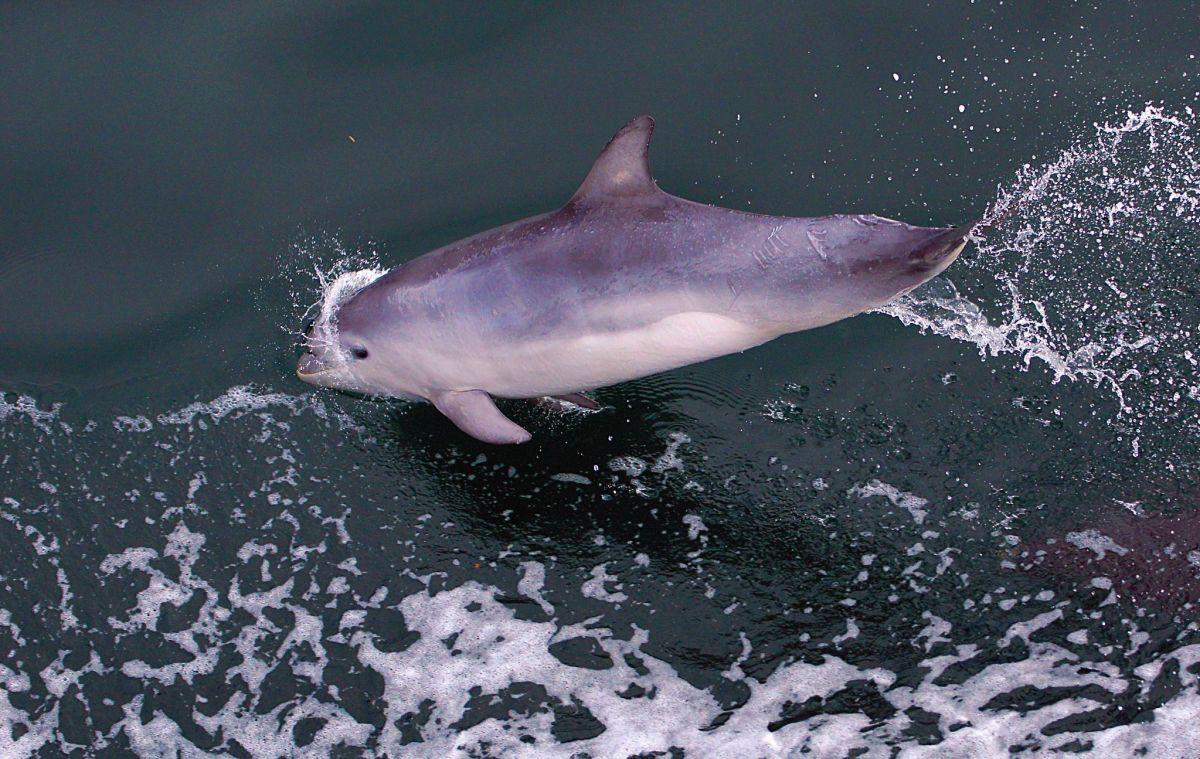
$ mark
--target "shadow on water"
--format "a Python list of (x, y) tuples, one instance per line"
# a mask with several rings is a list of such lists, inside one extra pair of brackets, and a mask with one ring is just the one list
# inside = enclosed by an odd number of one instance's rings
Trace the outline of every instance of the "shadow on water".
[[(554, 416), (523, 403), (505, 403), (505, 411), (536, 433), (532, 443), (516, 447), (485, 446), (448, 430), (449, 423), (427, 404), (390, 413), (373, 429), (381, 447), (369, 457), (395, 476), (420, 478), (445, 519), (461, 523), (484, 543), (509, 547), (517, 556), (551, 558), (562, 574), (548, 585), (563, 596), (597, 564), (609, 565), (632, 602), (624, 607), (618, 626), (636, 625), (653, 632), (645, 650), (680, 664), (680, 674), (701, 688), (729, 682), (719, 674), (740, 654), (740, 630), (761, 630), (744, 671), (765, 677), (785, 661), (818, 662), (832, 652), (861, 667), (882, 666), (906, 672), (929, 653), (911, 643), (926, 625), (933, 597), (959, 597), (963, 590), (945, 563), (957, 561), (964, 571), (996, 574), (1011, 549), (992, 520), (979, 518), (980, 505), (1003, 497), (984, 470), (976, 483), (948, 482), (940, 505), (910, 495), (939, 517), (916, 524), (888, 498), (866, 498), (857, 488), (883, 470), (903, 466), (905, 482), (937, 478), (947, 446), (971, 448), (986, 440), (1023, 435), (1028, 423), (975, 429), (968, 419), (948, 419), (934, 429), (889, 425), (887, 413), (859, 401), (860, 387), (850, 408), (839, 409), (837, 386), (826, 387), (819, 403), (801, 388), (783, 418), (765, 420), (753, 392), (724, 408), (706, 408), (704, 418), (741, 418), (740, 434), (705, 435), (695, 444), (696, 419), (677, 410), (689, 403), (708, 404), (716, 392), (693, 392), (720, 384), (715, 374), (674, 381), (659, 378), (597, 393), (603, 412)], [(933, 601), (939, 615), (987, 636), (1002, 636), (1013, 619), (1005, 614), (981, 621), (974, 612)], [(1006, 503), (1019, 522), (1003, 525), (1006, 535), (1042, 518), (1039, 505), (1013, 495)], [(605, 607), (585, 602), (564, 613), (581, 620)], [(858, 629), (874, 631), (861, 640), (848, 633), (847, 610)], [(1047, 485), (1051, 478), (1035, 464), (1026, 476)], [(1024, 585), (1038, 593), (1033, 580), (1014, 575), (1008, 589)], [(902, 577), (923, 577), (915, 597)], [(653, 571), (639, 572), (638, 554)], [(987, 447), (975, 454), (988, 461)]]

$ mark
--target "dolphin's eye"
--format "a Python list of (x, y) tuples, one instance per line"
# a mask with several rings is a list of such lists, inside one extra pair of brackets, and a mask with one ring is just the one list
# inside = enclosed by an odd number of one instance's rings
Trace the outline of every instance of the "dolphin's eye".
[(358, 359), (365, 359), (369, 356), (367, 349), (362, 346), (354, 346), (351, 348), (351, 352), (354, 357)]

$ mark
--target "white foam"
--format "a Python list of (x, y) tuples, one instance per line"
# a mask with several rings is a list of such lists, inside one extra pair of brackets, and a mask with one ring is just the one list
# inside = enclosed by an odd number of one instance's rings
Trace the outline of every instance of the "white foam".
[(53, 403), (48, 410), (39, 407), (38, 402), (30, 396), (24, 395), (19, 395), (11, 401), (6, 398), (6, 394), (0, 391), (0, 422), (14, 422), (23, 419), (44, 433), (51, 433), (59, 430), (69, 432), (72, 428), (59, 418), (62, 407), (62, 403)]
[[(126, 676), (163, 684), (213, 671), (218, 644), (229, 633), (220, 627), (234, 609), (245, 617), (230, 642), (242, 659), (225, 673), (248, 684), (213, 715), (195, 711), (191, 716), (205, 731), (233, 736), (256, 758), (296, 753), (322, 757), (338, 746), (377, 746), (377, 755), (434, 756), (486, 753), (519, 756), (621, 756), (680, 747), (690, 755), (838, 755), (855, 746), (882, 753), (888, 741), (903, 741), (906, 756), (998, 754), (1057, 720), (1098, 706), (1084, 696), (1068, 697), (1031, 710), (996, 709), (988, 703), (1019, 685), (1050, 688), (1097, 685), (1110, 694), (1145, 688), (1168, 658), (1178, 658), (1185, 692), (1156, 712), (1156, 721), (1093, 731), (1085, 735), (1112, 756), (1147, 747), (1169, 755), (1183, 743), (1163, 725), (1177, 731), (1200, 705), (1200, 698), (1188, 694), (1200, 681), (1185, 668), (1200, 659), (1200, 645), (1177, 650), (1131, 675), (1104, 661), (1092, 661), (1083, 669), (1075, 653), (1030, 638), (1063, 616), (1059, 607), (1011, 623), (999, 645), (1021, 639), (1030, 650), (1027, 659), (990, 664), (960, 684), (934, 684), (939, 672), (980, 655), (975, 645), (961, 645), (944, 654), (953, 632), (951, 623), (929, 612), (917, 641), (942, 652), (912, 666), (930, 670), (918, 683), (895, 687), (899, 674), (884, 668), (862, 668), (829, 654), (818, 662), (786, 662), (760, 682), (744, 672), (756, 644), (748, 633), (739, 635), (740, 651), (721, 675), (746, 687), (749, 697), (718, 727), (710, 727), (723, 710), (708, 689), (691, 684), (667, 662), (646, 651), (652, 635), (635, 625), (631, 636), (617, 637), (596, 618), (564, 626), (543, 593), (548, 568), (540, 562), (522, 562), (518, 591), (545, 610), (548, 621), (521, 620), (498, 588), (473, 582), (435, 593), (422, 589), (394, 603), (417, 640), (401, 651), (385, 651), (362, 624), (366, 612), (389, 594), (382, 588), (367, 602), (349, 595), (343, 582), (329, 591), (352, 602), (331, 629), (294, 599), (294, 578), (243, 593), (236, 575), (227, 588), (215, 587), (195, 574), (206, 539), (181, 524), (170, 533), (163, 548), (133, 547), (107, 557), (100, 566), (106, 576), (143, 575), (149, 582), (132, 609), (117, 611), (112, 622), (115, 633), (155, 632), (165, 604), (178, 607), (200, 591), (207, 599), (191, 625), (179, 633), (156, 633), (193, 655), (192, 661), (153, 667), (133, 659), (121, 667)], [(301, 694), (260, 715), (252, 701), (277, 661), (292, 660), (294, 677), (321, 684), (329, 659), (323, 642), (335, 635), (349, 641), (360, 663), (383, 678), (382, 731), (358, 721), (337, 702)], [(527, 714), (510, 713), (458, 728), (472, 694), (496, 695), (517, 683), (537, 683), (555, 703), (585, 708), (605, 729), (597, 736), (562, 745), (550, 737), (555, 715), (546, 707)], [(139, 755), (200, 755), (171, 717), (156, 710), (143, 722), (141, 694), (120, 705), (126, 716), (118, 723)], [(823, 713), (785, 725), (786, 705), (826, 698), (856, 682), (866, 681), (894, 712), (873, 724), (862, 712)], [(0, 749), (27, 752), (53, 740), (57, 706), (32, 722), (0, 692), (0, 720), (28, 724), (33, 730), (14, 743), (10, 731), (0, 730)], [(554, 643), (588, 637), (609, 664), (603, 670), (569, 666), (550, 653)], [(904, 711), (914, 706), (936, 714), (944, 742), (923, 747), (901, 736), (911, 723)], [(80, 667), (68, 668), (59, 660), (39, 674), (53, 693), (63, 693), (85, 673), (104, 670), (95, 654)], [(599, 565), (581, 590), (585, 596), (611, 602), (625, 599), (607, 565)], [(424, 710), (431, 718), (417, 729), (423, 742), (403, 745), (398, 720)], [(325, 720), (312, 743), (300, 751), (292, 743), (293, 729), (306, 718)], [(241, 546), (237, 559), (246, 564), (281, 553), (273, 544), (254, 542)], [(832, 644), (850, 643), (864, 634), (862, 622), (850, 616)], [(1068, 732), (1039, 738), (1043, 751), (1064, 746), (1081, 735)], [(27, 677), (0, 669), (7, 692), (27, 690)], [(622, 698), (632, 683), (655, 697)], [(279, 628), (272, 612), (290, 612), (290, 627)], [(1072, 634), (1070, 643), (1084, 646), (1087, 637)]]
[(114, 418), (113, 424), (114, 428), (124, 431), (137, 432), (148, 432), (153, 429), (153, 423), (145, 415), (127, 416), (120, 415)]
[(915, 495), (900, 490), (894, 486), (875, 479), (864, 484), (854, 485), (849, 489), (848, 494), (864, 498), (875, 496), (882, 496), (893, 504), (902, 508), (908, 512), (916, 524), (922, 525), (928, 514), (928, 501)]
[(165, 425), (193, 425), (207, 420), (217, 423), (230, 416), (236, 418), (245, 413), (259, 411), (272, 407), (285, 407), (295, 414), (307, 410), (324, 419), (329, 414), (323, 402), (313, 394), (293, 395), (277, 392), (259, 392), (251, 385), (240, 385), (232, 387), (213, 400), (204, 402), (195, 402), (176, 410), (157, 415), (157, 423)]
[(1129, 550), (1119, 545), (1111, 538), (1094, 529), (1088, 530), (1069, 532), (1065, 535), (1065, 540), (1075, 546), (1093, 551), (1098, 559), (1103, 559), (1108, 551), (1124, 556)]
[[(628, 596), (620, 591), (621, 585), (616, 577), (607, 572), (607, 563), (596, 566), (592, 569), (590, 579), (584, 582), (581, 588), (582, 596), (615, 604), (619, 604), (627, 600)], [(614, 591), (609, 591), (606, 587), (610, 584), (614, 584)]]
[(587, 486), (592, 484), (591, 480), (584, 476), (573, 473), (557, 473), (551, 476), (552, 480), (560, 482)]
[(545, 566), (539, 562), (527, 561), (520, 564), (523, 576), (518, 583), (518, 592), (534, 601), (549, 615), (553, 615), (554, 610), (541, 593), (545, 580)]
[(656, 460), (651, 467), (652, 471), (660, 473), (670, 470), (682, 470), (685, 466), (679, 453), (681, 446), (691, 442), (691, 438), (683, 432), (671, 432), (668, 437), (668, 441), (666, 449)]
[(693, 541), (700, 537), (702, 532), (707, 532), (708, 528), (704, 523), (700, 516), (693, 514), (687, 514), (682, 517), (682, 521), (688, 526), (688, 538)]

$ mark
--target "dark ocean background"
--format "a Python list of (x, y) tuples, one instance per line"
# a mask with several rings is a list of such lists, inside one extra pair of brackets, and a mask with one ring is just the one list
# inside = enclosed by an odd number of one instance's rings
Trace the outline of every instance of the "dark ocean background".
[[(1193, 3), (401, 4), (399, 3), (3, 4), (0, 19), (0, 756), (993, 756), (1047, 754), (1195, 756), (1200, 703), (1200, 209), (1200, 5)], [(929, 226), (1000, 217), (939, 280), (887, 308), (745, 352), (599, 392), (597, 414), (504, 406), (536, 436), (528, 446), (495, 449), (466, 438), (428, 406), (359, 399), (303, 385), (294, 375), (299, 330), (332, 277), (372, 266), (392, 267), (445, 243), (564, 203), (614, 130), (643, 112), (658, 120), (650, 161), (661, 188), (694, 200), (770, 214), (875, 213)]]

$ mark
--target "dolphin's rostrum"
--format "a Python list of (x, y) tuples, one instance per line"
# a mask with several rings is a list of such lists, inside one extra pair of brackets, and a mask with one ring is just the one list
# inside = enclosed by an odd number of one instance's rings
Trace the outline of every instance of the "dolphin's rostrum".
[(562, 208), (487, 231), (418, 257), (376, 279), (312, 326), (297, 372), (307, 383), (378, 395), (428, 399), (467, 434), (490, 443), (525, 443), (531, 434), (499, 412), (492, 399), (567, 396), (750, 348), (786, 333), (817, 327), (877, 307), (942, 272), (964, 248), (971, 228), (921, 228), (867, 214), (803, 218), (765, 216), (691, 202), (662, 192), (651, 177), (646, 153), (654, 122), (644, 115), (621, 128), (603, 150), (578, 191)]

